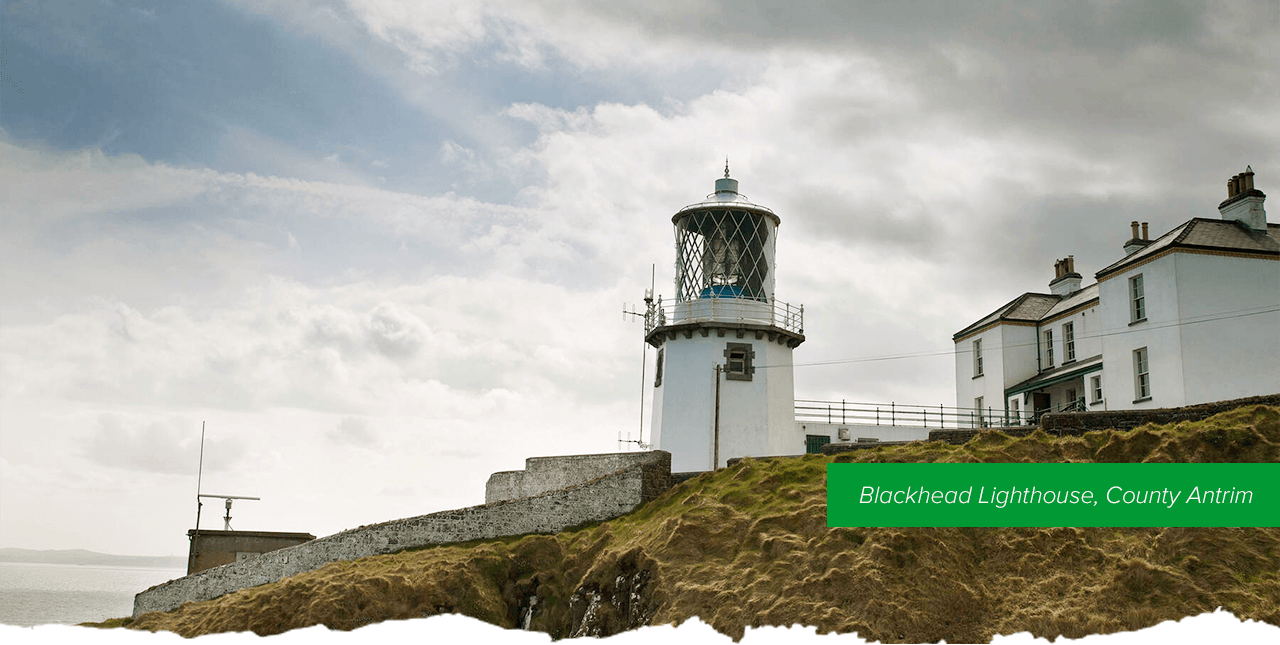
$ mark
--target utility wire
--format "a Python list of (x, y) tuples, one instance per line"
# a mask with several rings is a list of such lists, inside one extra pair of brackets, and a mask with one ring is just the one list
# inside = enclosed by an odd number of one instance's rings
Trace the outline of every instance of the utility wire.
[[(1076, 342), (1083, 340), (1183, 326), (1270, 313), (1280, 312), (1280, 307), (1268, 306), (1269, 307), (1238, 310), (1188, 319), (1163, 323), (1155, 323), (1135, 328), (1114, 329), (1090, 334), (1084, 334), (1073, 337)], [(945, 350), (928, 350), (890, 355), (798, 363), (791, 365), (795, 367), (804, 367), (873, 362), (948, 355), (971, 354), (973, 350), (954, 348)], [(1036, 346), (1038, 342), (1008, 344), (986, 348), (992, 350)], [(756, 366), (757, 369), (787, 366), (783, 364), (774, 365)]]

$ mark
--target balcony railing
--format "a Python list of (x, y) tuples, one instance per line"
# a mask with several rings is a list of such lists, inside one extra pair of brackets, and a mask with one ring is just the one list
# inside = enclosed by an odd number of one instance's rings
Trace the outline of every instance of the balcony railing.
[(663, 303), (660, 297), (656, 303), (651, 303), (645, 317), (645, 329), (646, 335), (659, 327), (678, 324), (710, 321), (773, 326), (797, 334), (803, 334), (803, 305), (795, 306), (776, 300), (761, 300), (727, 297), (722, 298), (712, 297), (685, 301)]

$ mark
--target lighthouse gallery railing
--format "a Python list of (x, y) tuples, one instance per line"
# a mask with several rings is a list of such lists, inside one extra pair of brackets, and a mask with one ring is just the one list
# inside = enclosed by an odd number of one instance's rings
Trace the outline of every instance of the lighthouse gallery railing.
[(645, 317), (645, 329), (646, 335), (659, 327), (670, 325), (710, 321), (773, 326), (797, 334), (803, 334), (803, 305), (794, 306), (777, 300), (758, 300), (742, 298), (718, 298), (713, 297), (679, 302), (663, 303), (660, 298), (657, 303), (651, 303)]

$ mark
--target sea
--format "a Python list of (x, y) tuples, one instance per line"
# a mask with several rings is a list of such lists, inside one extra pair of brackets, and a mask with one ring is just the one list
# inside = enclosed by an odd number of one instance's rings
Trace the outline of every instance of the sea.
[(185, 569), (90, 565), (0, 562), (0, 623), (21, 626), (32, 626), (48, 624), (75, 624), (131, 616), (134, 595), (150, 587), (185, 575)]

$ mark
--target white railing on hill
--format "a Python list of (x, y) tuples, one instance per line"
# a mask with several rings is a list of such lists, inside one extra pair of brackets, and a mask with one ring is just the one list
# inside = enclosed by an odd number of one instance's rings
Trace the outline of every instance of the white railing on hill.
[[(983, 409), (936, 405), (899, 404), (895, 402), (885, 403), (867, 403), (846, 401), (795, 400), (796, 422), (898, 426), (949, 428), (1000, 427), (1029, 425), (1035, 423), (1033, 414), (1028, 411), (1017, 414), (990, 407)], [(1073, 401), (1042, 412), (1083, 411), (1083, 401)]]

